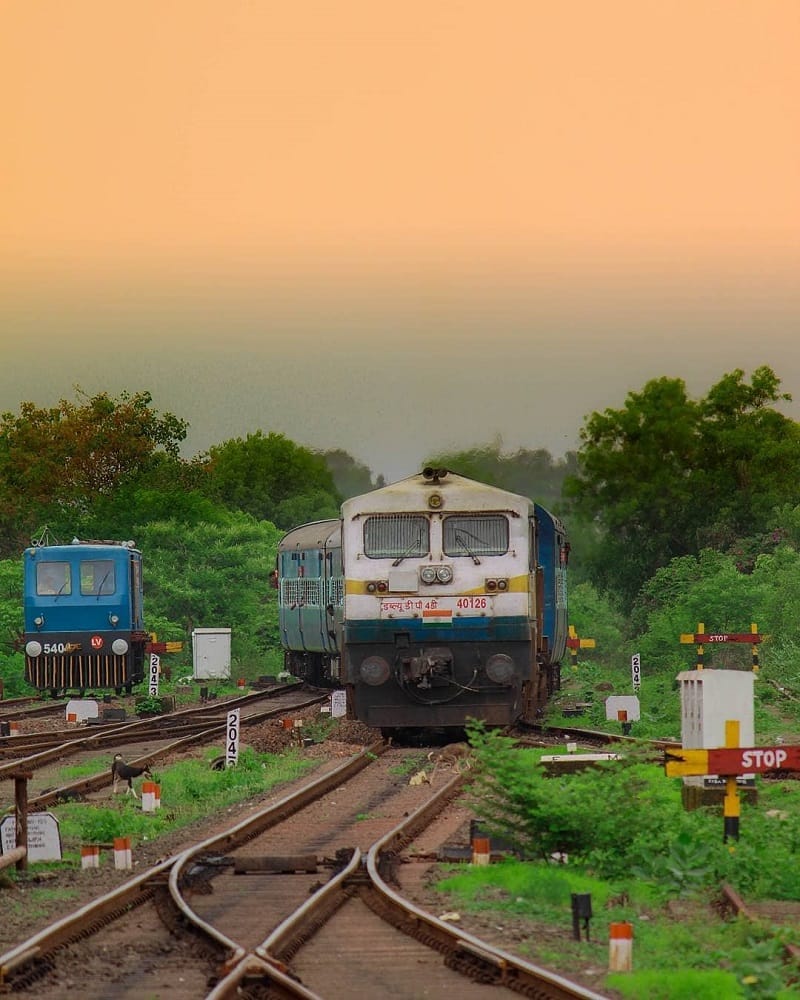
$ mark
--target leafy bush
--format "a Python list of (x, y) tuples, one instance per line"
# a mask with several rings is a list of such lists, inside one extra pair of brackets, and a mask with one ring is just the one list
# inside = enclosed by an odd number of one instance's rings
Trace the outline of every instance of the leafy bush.
[(603, 875), (615, 875), (626, 869), (627, 859), (638, 843), (663, 840), (665, 828), (675, 830), (676, 790), (667, 782), (652, 782), (652, 764), (645, 763), (642, 753), (626, 752), (626, 758), (569, 775), (548, 777), (537, 763), (539, 752), (512, 749), (514, 741), (477, 724), (470, 729), (470, 738), (481, 766), (474, 786), (476, 811), (496, 833), (508, 839), (526, 857), (548, 857), (557, 851), (582, 857)]
[(800, 899), (800, 872), (794, 860), (800, 847), (800, 814), (795, 802), (800, 793), (795, 783), (761, 783), (757, 804), (742, 803), (741, 838), (735, 845), (723, 842), (723, 821), (720, 807), (685, 811), (681, 803), (680, 779), (667, 779), (646, 748), (627, 747), (622, 758), (572, 773), (548, 777), (537, 761), (543, 751), (515, 749), (511, 739), (474, 723), (468, 732), (479, 765), (472, 787), (472, 806), (489, 831), (513, 844), (523, 858), (547, 858), (560, 851), (599, 877), (617, 879), (633, 876), (653, 883), (665, 897), (718, 885), (726, 879), (750, 898)]

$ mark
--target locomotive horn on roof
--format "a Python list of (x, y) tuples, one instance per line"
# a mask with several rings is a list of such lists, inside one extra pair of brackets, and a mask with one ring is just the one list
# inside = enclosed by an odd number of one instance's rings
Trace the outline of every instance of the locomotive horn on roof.
[(443, 468), (437, 469), (430, 467), (423, 468), (422, 474), (425, 479), (434, 483), (436, 483), (445, 478), (448, 474), (448, 470)]

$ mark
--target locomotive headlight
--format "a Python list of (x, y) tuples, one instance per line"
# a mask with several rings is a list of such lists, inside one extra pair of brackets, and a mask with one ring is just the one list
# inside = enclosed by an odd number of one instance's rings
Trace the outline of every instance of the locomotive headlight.
[(44, 616), (38, 616), (34, 619), (34, 623), (37, 628), (41, 628), (44, 624)]
[(499, 653), (490, 657), (486, 664), (486, 672), (488, 676), (494, 683), (506, 686), (511, 684), (514, 676), (515, 666), (513, 659), (506, 654)]
[(114, 654), (121, 656), (127, 654), (129, 647), (129, 643), (124, 639), (118, 638), (113, 641), (111, 648)]
[(35, 658), (42, 654), (42, 645), (38, 641), (32, 640), (26, 643), (25, 650), (26, 654), (30, 657)]
[(422, 582), (428, 585), (432, 584), (436, 581), (437, 575), (436, 568), (432, 566), (425, 566), (420, 571), (420, 577)]
[(374, 655), (366, 658), (362, 663), (360, 667), (360, 674), (363, 681), (372, 686), (377, 686), (384, 683), (388, 679), (390, 672), (389, 663), (382, 657)]
[(112, 626), (115, 627), (119, 624), (119, 617), (115, 614), (111, 613), (113, 614), (109, 614), (109, 621)]
[(453, 579), (453, 572), (451, 566), (439, 566), (436, 571), (436, 576), (438, 581), (443, 584), (449, 584)]

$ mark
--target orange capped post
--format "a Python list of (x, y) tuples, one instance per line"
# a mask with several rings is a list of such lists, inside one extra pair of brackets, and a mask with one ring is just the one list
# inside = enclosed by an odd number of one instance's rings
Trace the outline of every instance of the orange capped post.
[(632, 971), (632, 951), (633, 927), (631, 923), (626, 922), (610, 923), (609, 940), (609, 971), (616, 972)]

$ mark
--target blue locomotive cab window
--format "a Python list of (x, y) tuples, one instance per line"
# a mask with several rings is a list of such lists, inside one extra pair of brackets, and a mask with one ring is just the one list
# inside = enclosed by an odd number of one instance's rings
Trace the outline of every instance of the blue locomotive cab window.
[(428, 555), (430, 547), (430, 537), (429, 522), (426, 516), (399, 514), (395, 515), (377, 515), (368, 517), (363, 524), (364, 554), (371, 558), (386, 558), (401, 559)]
[(80, 593), (85, 596), (99, 596), (110, 595), (115, 592), (115, 563), (111, 560), (94, 559), (96, 560), (82, 560), (80, 566)]
[(71, 570), (69, 562), (38, 562), (36, 569), (36, 595), (48, 595), (57, 596), (71, 594)]
[(470, 557), (502, 555), (508, 551), (509, 543), (509, 528), (508, 519), (502, 515), (459, 515), (446, 517), (443, 523), (443, 553), (450, 557), (466, 556)]

